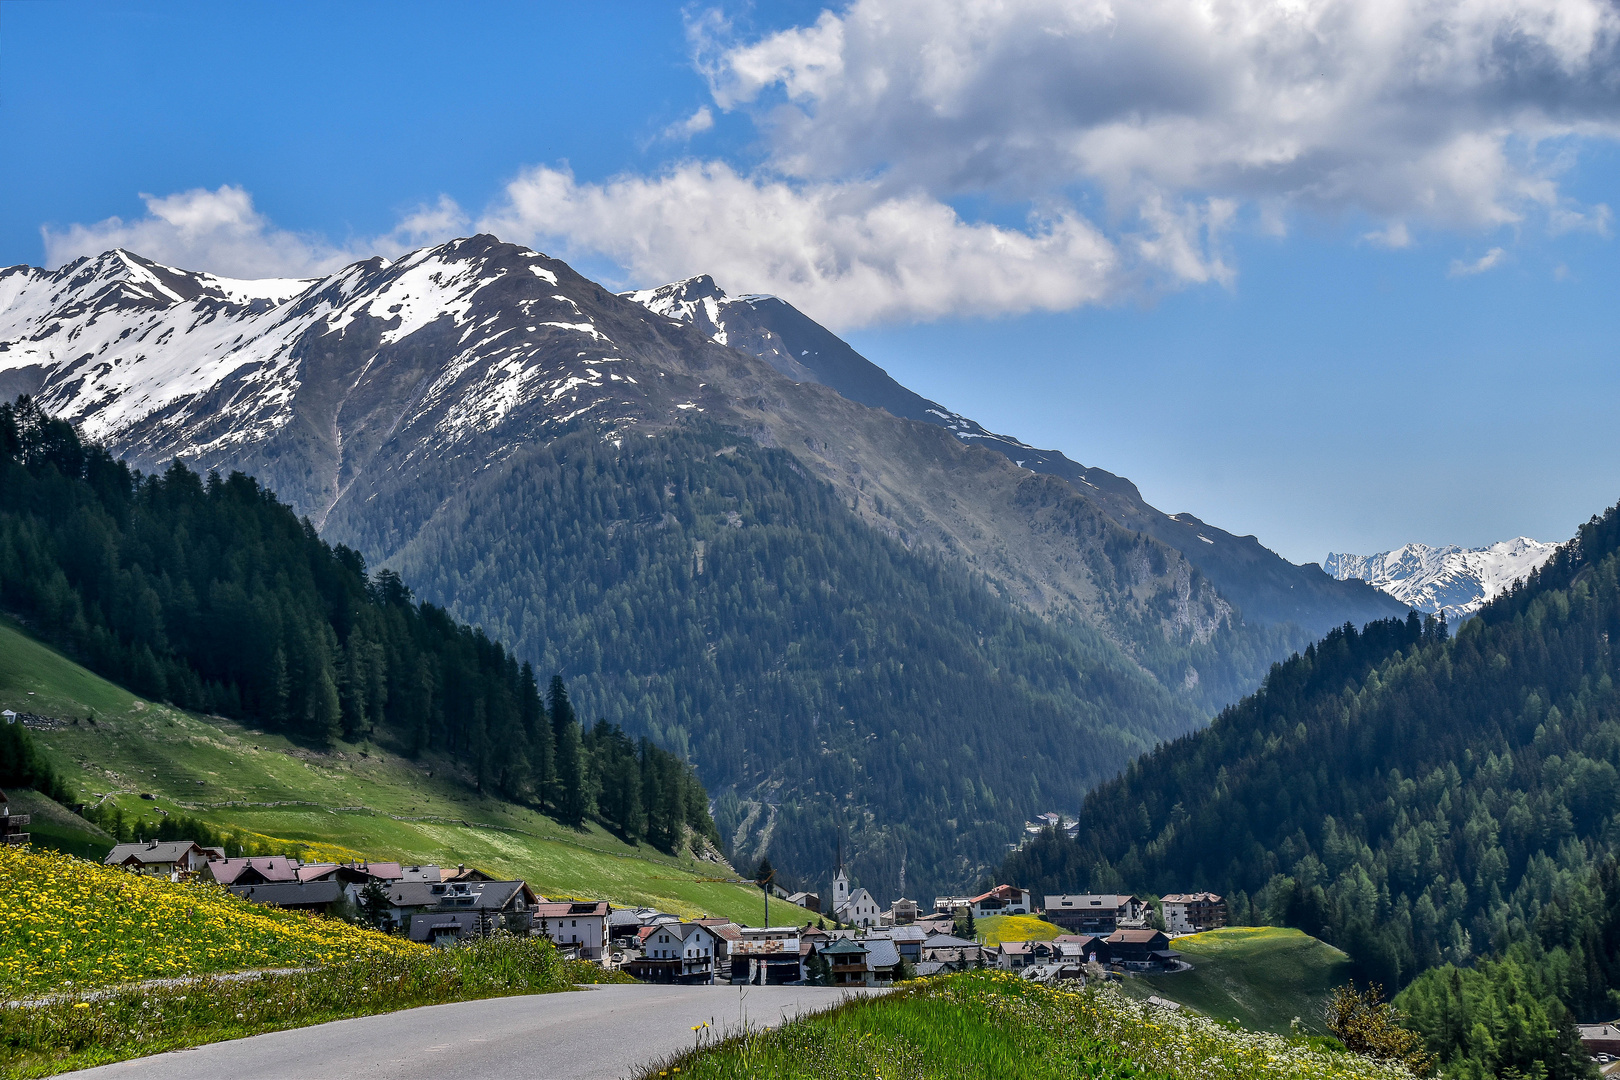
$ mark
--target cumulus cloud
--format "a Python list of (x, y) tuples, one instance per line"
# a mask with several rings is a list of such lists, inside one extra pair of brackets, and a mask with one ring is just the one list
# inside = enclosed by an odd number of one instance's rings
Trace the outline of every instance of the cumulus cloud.
[(1493, 247), (1478, 259), (1473, 261), (1452, 260), (1447, 276), (1456, 277), (1476, 275), (1491, 270), (1502, 262), (1507, 255), (1502, 247)]
[(786, 175), (815, 179), (868, 174), (944, 196), (979, 190), (1035, 199), (1077, 183), (1101, 189), (1115, 213), (1135, 214), (1146, 202), (1179, 198), (1284, 199), (1294, 206), (1474, 230), (1520, 221), (1530, 214), (1583, 214), (1567, 204), (1555, 180), (1569, 159), (1548, 149), (1569, 138), (1620, 136), (1620, 10), (1608, 0), (1309, 0), (1304, 2), (1169, 0), (1005, 0), (856, 0), (839, 13), (823, 12), (816, 22), (749, 41), (730, 41), (725, 23), (711, 18), (695, 24), (702, 64), (721, 108), (753, 110), (767, 137), (772, 166)]
[(663, 134), (665, 138), (679, 140), (687, 139), (712, 129), (715, 123), (712, 110), (707, 104), (694, 111), (692, 115), (665, 128)]
[[(1107, 298), (1118, 286), (1119, 254), (1115, 246), (1085, 219), (1067, 210), (1034, 215), (1024, 229), (964, 221), (950, 206), (919, 192), (896, 193), (862, 182), (798, 184), (741, 174), (724, 163), (686, 163), (655, 177), (622, 176), (604, 183), (580, 183), (565, 169), (531, 168), (507, 187), (505, 200), (479, 224), (483, 229), (572, 256), (602, 254), (626, 269), (629, 283), (648, 285), (708, 272), (733, 289), (779, 293), (834, 328), (897, 319), (1064, 309)], [(1165, 242), (1167, 260), (1201, 265), (1192, 251), (1207, 220), (1165, 222), (1188, 234)]]
[(254, 208), (251, 195), (241, 187), (225, 185), (213, 191), (201, 188), (164, 196), (142, 195), (148, 213), (130, 221), (115, 216), (92, 224), (73, 224), (62, 230), (42, 229), (48, 266), (55, 267), (73, 259), (121, 247), (166, 264), (238, 278), (307, 277), (327, 273), (356, 260), (379, 254), (392, 257), (412, 248), (452, 236), (467, 224), (467, 217), (453, 201), (443, 195), (435, 204), (417, 207), (386, 234), (335, 244), (321, 236), (280, 229)]

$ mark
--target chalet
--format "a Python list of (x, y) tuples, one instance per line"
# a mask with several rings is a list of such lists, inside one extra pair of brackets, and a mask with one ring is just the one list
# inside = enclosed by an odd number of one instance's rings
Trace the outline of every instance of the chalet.
[(978, 919), (991, 916), (1012, 914), (1019, 915), (1031, 914), (1034, 910), (1033, 899), (1029, 891), (1006, 885), (1000, 885), (985, 893), (969, 899), (968, 906), (973, 918)]
[(532, 911), (541, 900), (523, 880), (503, 881), (484, 880), (426, 883), (429, 892), (436, 900), (435, 906), (427, 910), (429, 914), (456, 911), (473, 911), (479, 916), (473, 936), (482, 936), (500, 928), (516, 934), (527, 934), (533, 926)]
[(806, 957), (801, 947), (800, 927), (791, 927), (737, 928), (737, 939), (728, 942), (729, 980), (735, 984), (768, 985), (784, 985), (800, 982), (803, 977), (803, 964)]
[(900, 978), (903, 960), (894, 941), (886, 937), (870, 937), (865, 943), (868, 952), (866, 960), (871, 979), (870, 985), (888, 986)]
[(1119, 929), (1106, 938), (1112, 964), (1134, 970), (1161, 970), (1175, 968), (1181, 954), (1169, 949), (1169, 938), (1164, 932), (1152, 929)]
[(1141, 928), (1146, 926), (1151, 915), (1151, 906), (1133, 896), (1110, 894), (1046, 895), (1045, 911), (1047, 918), (1055, 924), (1072, 933), (1109, 934), (1120, 928)]
[(532, 922), (535, 932), (549, 939), (561, 948), (574, 951), (581, 959), (598, 960), (602, 958), (607, 939), (607, 920), (611, 906), (605, 901), (543, 902), (534, 905), (532, 909)]
[(708, 984), (714, 981), (715, 969), (716, 937), (707, 927), (694, 923), (661, 923), (644, 929), (642, 955), (625, 963), (624, 969), (634, 977), (648, 982), (694, 984)]
[(1228, 922), (1227, 904), (1220, 895), (1208, 892), (1188, 894), (1167, 894), (1161, 900), (1164, 921), (1169, 934), (1191, 934), (1226, 926)]
[(797, 905), (817, 914), (821, 914), (821, 902), (818, 894), (810, 892), (795, 892), (786, 897), (787, 902)]
[(902, 897), (893, 902), (889, 910), (884, 913), (885, 921), (890, 925), (910, 925), (915, 923), (921, 914), (920, 906), (916, 901)]
[(922, 960), (921, 949), (930, 935), (928, 931), (914, 924), (897, 926), (874, 932), (875, 935), (893, 941), (900, 956), (915, 964)]
[(1062, 961), (1063, 957), (1061, 950), (1051, 943), (1043, 941), (1026, 941), (1024, 942), (1005, 942), (1000, 946), (995, 966), (1001, 970), (1021, 971), (1034, 965), (1049, 964)]
[(1110, 954), (1106, 937), (1095, 935), (1059, 935), (1052, 940), (1051, 944), (1065, 962), (1086, 963), (1094, 961), (1105, 964), (1109, 962)]
[(12, 813), (9, 800), (4, 791), (0, 789), (0, 845), (20, 845), (29, 843), (30, 833), (21, 830), (30, 823), (31, 815)]
[(832, 986), (867, 986), (875, 984), (867, 964), (868, 947), (853, 938), (842, 938), (832, 942), (820, 950), (820, 954), (829, 964)]
[(935, 934), (928, 937), (919, 948), (923, 961), (936, 961), (959, 967), (980, 965), (984, 959), (983, 949), (978, 943), (948, 934)]
[(208, 853), (196, 843), (188, 840), (178, 841), (149, 840), (144, 842), (117, 844), (104, 859), (105, 865), (122, 867), (146, 874), (174, 878), (201, 870), (209, 864)]

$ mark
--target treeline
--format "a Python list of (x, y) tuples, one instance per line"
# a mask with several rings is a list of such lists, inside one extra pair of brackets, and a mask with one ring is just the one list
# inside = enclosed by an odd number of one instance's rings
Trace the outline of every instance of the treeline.
[[(390, 558), (423, 591), (553, 669), (580, 673), (581, 712), (619, 718), (627, 729), (688, 753), (716, 800), (722, 836), (746, 835), (734, 858), (751, 863), (767, 852), (788, 886), (826, 888), (841, 835), (855, 874), (876, 894), (930, 895), (968, 884), (994, 868), (1034, 807), (1077, 806), (1085, 787), (1110, 775), (1132, 756), (1196, 724), (1199, 715), (1088, 626), (1049, 623), (996, 595), (980, 580), (870, 528), (786, 451), (764, 449), (732, 433), (694, 428), (612, 443), (584, 432), (524, 450), (451, 497), (415, 540)], [(426, 516), (427, 508), (399, 505), (403, 518)]]
[[(0, 603), (24, 616), (33, 628), (98, 672), (150, 698), (246, 720), (316, 746), (383, 735), (407, 753), (444, 752), (466, 769), (477, 789), (543, 807), (571, 825), (599, 813), (627, 837), (645, 836), (670, 849), (689, 825), (699, 835), (714, 837), (701, 787), (685, 763), (649, 742), (633, 747), (634, 777), (609, 729), (587, 740), (558, 678), (544, 701), (533, 670), (501, 645), (432, 604), (418, 603), (395, 572), (370, 574), (357, 551), (329, 544), (245, 474), (199, 476), (177, 461), (160, 475), (141, 475), (22, 398), (0, 408)], [(628, 806), (624, 785), (637, 788)]]
[(35, 790), (63, 803), (71, 802), (71, 792), (43, 753), (39, 751), (23, 724), (19, 723), (0, 724), (0, 790), (11, 788), (26, 788)]
[[(1360, 634), (1346, 628), (1274, 670), (1260, 691), (1224, 712), (1209, 729), (1160, 748), (1087, 797), (1078, 843), (1048, 836), (1008, 859), (1006, 875), (1035, 888), (1167, 891), (1209, 888), (1228, 895), (1242, 920), (1294, 925), (1347, 949), (1366, 974), (1394, 990), (1430, 970), (1403, 998), (1417, 1015), (1436, 1017), (1432, 1045), (1458, 1076), (1494, 1057), (1463, 1017), (1513, 1009), (1522, 989), (1539, 1007), (1557, 1038), (1534, 1051), (1555, 1054), (1573, 1019), (1611, 1018), (1620, 1008), (1620, 886), (1613, 861), (1620, 846), (1620, 697), (1613, 644), (1620, 636), (1620, 507), (1594, 519), (1542, 569), (1462, 626), (1454, 640), (1436, 623), (1373, 624)], [(1485, 955), (1511, 965), (1457, 971)]]

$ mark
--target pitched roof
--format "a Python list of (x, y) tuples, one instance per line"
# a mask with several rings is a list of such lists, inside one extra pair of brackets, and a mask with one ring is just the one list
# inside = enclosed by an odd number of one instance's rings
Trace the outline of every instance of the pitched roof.
[(194, 849), (201, 855), (202, 849), (191, 840), (127, 843), (115, 845), (105, 860), (106, 865), (117, 866), (133, 861), (141, 864), (178, 862)]
[(269, 881), (296, 881), (298, 864), (282, 855), (217, 860), (209, 862), (207, 868), (217, 882), (229, 886), (250, 869)]
[(440, 899), (431, 890), (431, 882), (420, 880), (402, 880), (384, 887), (390, 904), (399, 908), (426, 908), (436, 905)]
[(865, 955), (869, 950), (863, 945), (849, 938), (843, 938), (829, 944), (821, 949), (822, 955)]
[(984, 893), (971, 898), (972, 903), (977, 903), (992, 896), (999, 899), (1014, 899), (1022, 896), (1025, 891), (1012, 886), (1003, 884), (996, 886)]
[(230, 891), (236, 895), (254, 902), (278, 906), (299, 906), (335, 903), (342, 895), (341, 885), (334, 881), (319, 881), (310, 883), (284, 882), (233, 887)]
[(885, 939), (879, 939), (868, 942), (868, 966), (876, 968), (884, 968), (896, 966), (901, 962), (900, 955), (894, 941)]
[(1220, 895), (1209, 892), (1199, 892), (1186, 894), (1169, 894), (1162, 897), (1160, 902), (1167, 903), (1218, 903), (1223, 899)]
[(1157, 937), (1167, 937), (1162, 931), (1150, 929), (1118, 929), (1105, 940), (1111, 943), (1128, 943), (1143, 944), (1151, 942)]
[(1136, 899), (1133, 895), (1107, 894), (1059, 894), (1045, 896), (1047, 909), (1068, 906), (1076, 909), (1095, 908), (1119, 908)]
[(928, 937), (925, 942), (925, 947), (932, 948), (939, 948), (976, 947), (978, 943), (947, 934), (936, 934)]
[(559, 901), (537, 903), (533, 909), (535, 918), (550, 918), (604, 916), (608, 914), (608, 901), (577, 902)]

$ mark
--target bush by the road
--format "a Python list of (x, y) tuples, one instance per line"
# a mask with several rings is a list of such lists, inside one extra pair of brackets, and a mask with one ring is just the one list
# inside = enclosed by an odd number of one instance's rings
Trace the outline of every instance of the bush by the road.
[(585, 974), (562, 960), (549, 940), (498, 935), (449, 949), (374, 954), (330, 966), (283, 974), (263, 974), (240, 978), (212, 976), (0, 1006), (0, 1080), (30, 1078), (247, 1035), (430, 1004), (569, 989), (573, 979)]

